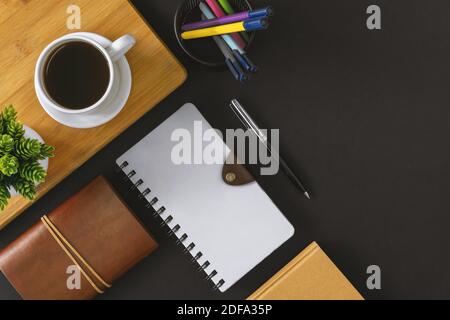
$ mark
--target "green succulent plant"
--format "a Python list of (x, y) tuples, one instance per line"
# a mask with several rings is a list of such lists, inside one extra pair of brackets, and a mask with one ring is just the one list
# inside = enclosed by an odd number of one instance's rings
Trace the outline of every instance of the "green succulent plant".
[(11, 196), (9, 189), (6, 185), (2, 184), (0, 184), (0, 210), (4, 210), (8, 203)]
[(0, 154), (7, 154), (11, 152), (14, 148), (14, 140), (10, 135), (4, 134), (5, 135), (0, 135)]
[(54, 147), (46, 144), (41, 144), (41, 151), (38, 157), (38, 160), (43, 160), (49, 158), (53, 158), (55, 149)]
[(0, 172), (4, 175), (8, 177), (10, 177), (18, 173), (19, 169), (19, 161), (15, 156), (8, 154), (4, 154), (0, 159)]
[(49, 145), (42, 143), (35, 139), (26, 138), (23, 125), (17, 121), (17, 112), (11, 104), (5, 108), (0, 114), (0, 211), (5, 209), (11, 197), (11, 188), (13, 188), (23, 197), (28, 200), (33, 200), (36, 195), (36, 186), (44, 181), (46, 177), (46, 170), (40, 165), (39, 161), (54, 157), (55, 148)]
[(19, 157), (25, 160), (34, 159), (38, 159), (41, 154), (41, 147), (42, 147), (41, 143), (37, 140), (35, 139), (23, 138), (16, 142), (15, 150), (14, 154)]
[(5, 125), (10, 122), (16, 122), (17, 120), (17, 113), (15, 109), (12, 105), (6, 106), (2, 113), (2, 117), (4, 124)]
[(14, 187), (18, 193), (28, 200), (34, 200), (36, 193), (36, 185), (32, 182), (28, 181), (24, 179), (16, 179), (13, 184)]
[(18, 141), (24, 137), (25, 131), (22, 124), (18, 122), (14, 121), (10, 121), (12, 122), (7, 123), (6, 127), (6, 131), (5, 133), (12, 137), (14, 141)]
[(27, 162), (29, 163), (25, 163), (20, 167), (19, 171), (20, 177), (26, 180), (27, 181), (32, 182), (36, 184), (38, 184), (44, 181), (46, 176), (46, 172), (38, 162)]

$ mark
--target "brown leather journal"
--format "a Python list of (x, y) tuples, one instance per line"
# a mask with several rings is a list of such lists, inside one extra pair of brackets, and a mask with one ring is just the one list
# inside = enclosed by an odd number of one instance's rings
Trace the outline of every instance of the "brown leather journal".
[(363, 298), (325, 253), (315, 241), (303, 251), (247, 299), (250, 300), (363, 300)]
[(57, 299), (62, 300), (72, 299), (76, 300), (91, 299), (108, 288), (120, 276), (157, 248), (157, 244), (104, 178), (98, 177), (86, 187), (45, 217), (3, 250), (0, 254), (0, 270), (24, 299), (41, 300)]

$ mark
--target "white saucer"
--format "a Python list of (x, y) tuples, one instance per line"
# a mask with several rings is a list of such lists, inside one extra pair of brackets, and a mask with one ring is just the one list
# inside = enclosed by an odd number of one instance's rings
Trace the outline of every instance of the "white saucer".
[[(100, 106), (93, 111), (81, 114), (68, 114), (55, 109), (45, 103), (44, 94), (35, 84), (37, 96), (42, 106), (49, 116), (50, 116), (56, 121), (68, 127), (84, 129), (98, 127), (114, 119), (121, 111), (125, 106), (131, 91), (132, 79), (131, 70), (127, 60), (124, 56), (114, 64), (115, 70), (118, 78), (119, 88), (117, 95), (109, 98)], [(84, 32), (70, 34), (88, 37), (106, 47), (112, 44), (112, 42), (106, 38), (96, 34)]]

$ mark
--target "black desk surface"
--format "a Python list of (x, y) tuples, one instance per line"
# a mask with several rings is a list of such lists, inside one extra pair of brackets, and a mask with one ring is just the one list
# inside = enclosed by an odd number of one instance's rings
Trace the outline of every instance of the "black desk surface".
[[(177, 45), (173, 32), (172, 19), (179, 0), (135, 0), (134, 3), (189, 71), (189, 79), (183, 86), (38, 202), (0, 233), (0, 248), (4, 246), (33, 224), (44, 213), (53, 209), (99, 174), (103, 174), (111, 180), (161, 244), (160, 249), (118, 281), (102, 298), (107, 299), (196, 299), (245, 298), (312, 241), (317, 241), (366, 298), (379, 299), (422, 298), (450, 298), (450, 231), (450, 149), (447, 142), (450, 137), (450, 22), (448, 15), (450, 4), (449, 0), (343, 1), (321, 0), (302, 0), (252, 1), (255, 7), (272, 2), (277, 12), (268, 31), (259, 33), (250, 54), (262, 70), (245, 86), (235, 82), (227, 72), (212, 72), (199, 67), (188, 59)], [(226, 105), (232, 97), (240, 98), (260, 124), (267, 128), (280, 128), (282, 154), (311, 189), (315, 200), (307, 202), (283, 174), (262, 179), (260, 183), (296, 228), (296, 235), (225, 294), (214, 293), (190, 261), (161, 229), (159, 225), (114, 174), (113, 161), (186, 102), (194, 102), (215, 128), (223, 129), (240, 127)], [(382, 9), (382, 31), (369, 31), (366, 27), (366, 7), (378, 3)], [(382, 291), (369, 291), (366, 286), (366, 268), (374, 263), (382, 269)], [(18, 296), (2, 276), (0, 282), (0, 298), (12, 299)]]

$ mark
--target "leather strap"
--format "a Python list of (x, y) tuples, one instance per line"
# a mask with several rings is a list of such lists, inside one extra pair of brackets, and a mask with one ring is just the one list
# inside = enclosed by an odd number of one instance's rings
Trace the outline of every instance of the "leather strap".
[(70, 251), (72, 251), (90, 273), (94, 275), (95, 278), (106, 287), (109, 288), (112, 286), (102, 279), (102, 278), (90, 265), (66, 239), (62, 234), (46, 215), (45, 215), (40, 219), (49, 232), (54, 239), (63, 250), (70, 259), (78, 268), (83, 275), (96, 292), (100, 294), (105, 292), (99, 288), (87, 273), (80, 265)]
[(230, 153), (229, 157), (223, 167), (222, 174), (223, 181), (227, 184), (231, 186), (240, 186), (255, 182), (256, 180), (252, 175), (243, 165), (239, 164), (238, 160), (233, 153)]

